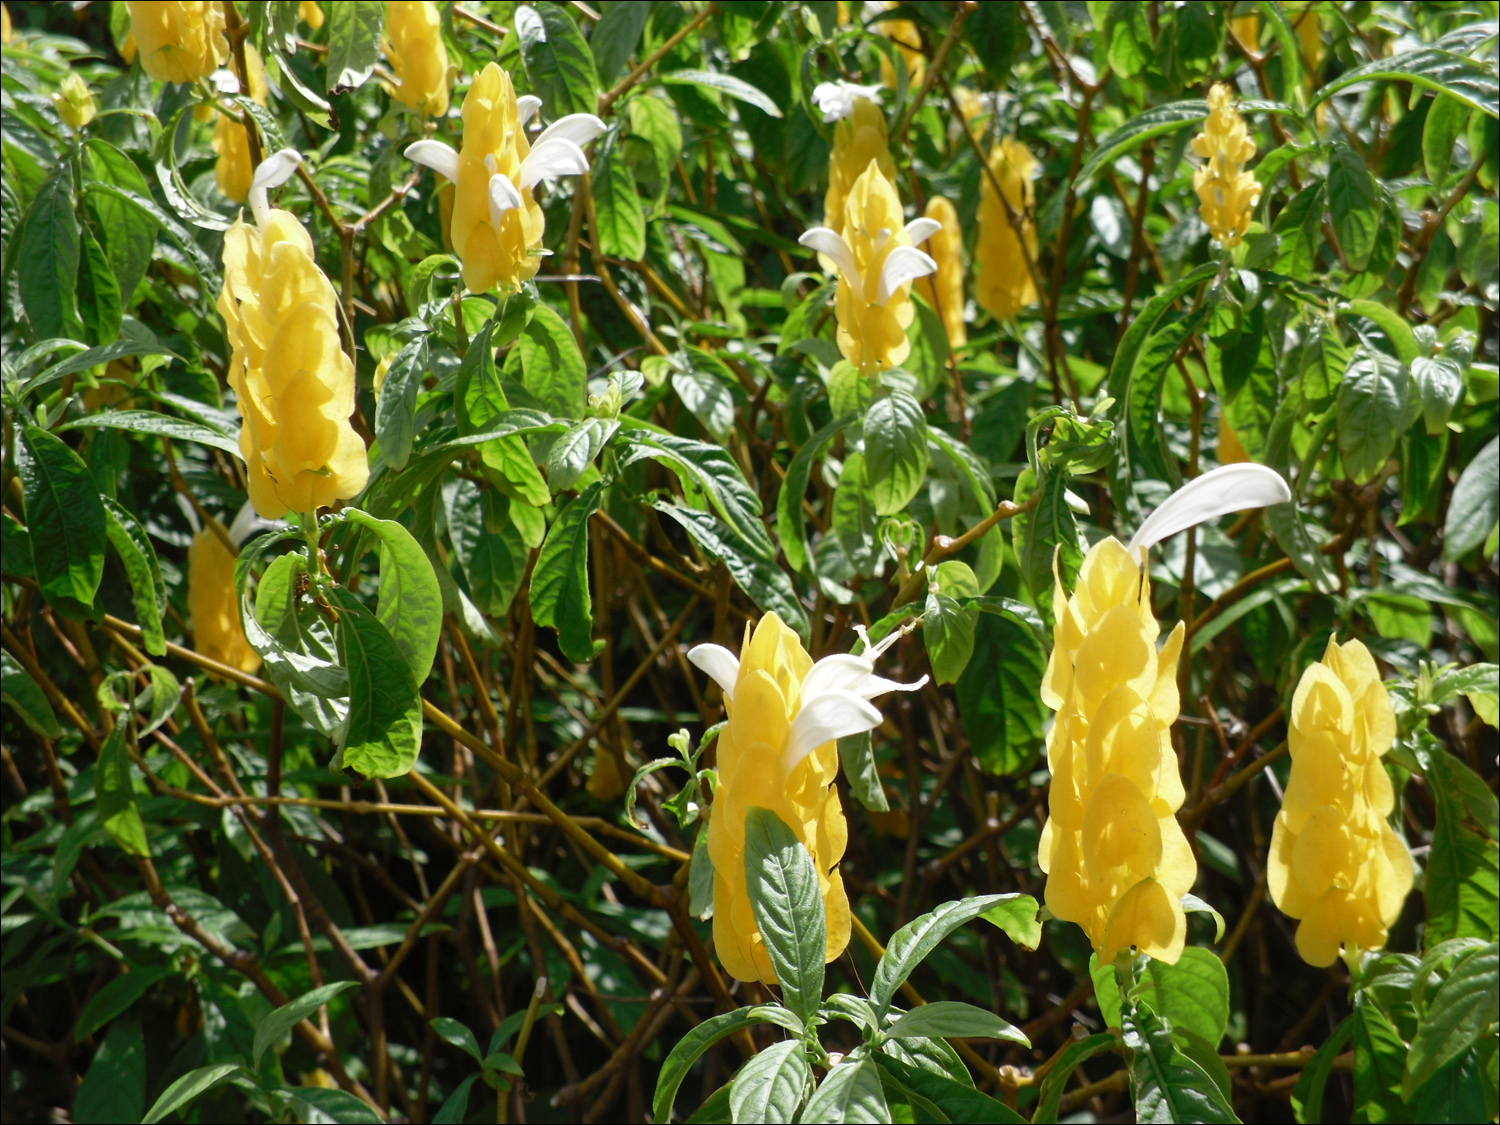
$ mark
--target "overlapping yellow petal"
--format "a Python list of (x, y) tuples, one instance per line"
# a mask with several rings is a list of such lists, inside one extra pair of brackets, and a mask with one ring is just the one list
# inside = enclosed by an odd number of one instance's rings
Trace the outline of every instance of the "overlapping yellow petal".
[[(234, 202), (244, 202), (248, 193), (253, 173), (247, 132), (242, 122), (228, 115), (219, 114), (210, 143), (218, 158), (215, 167), (215, 181), (221, 193)], [(248, 79), (248, 95), (259, 105), (266, 104), (267, 92), (262, 59), (252, 44), (246, 43), (245, 50)]]
[(236, 557), (217, 534), (207, 528), (195, 534), (189, 548), (188, 563), (188, 603), (195, 650), (204, 655), (245, 673), (253, 673), (260, 667), (261, 658), (248, 643), (240, 620), (234, 574)]
[(422, 116), (443, 116), (449, 105), (448, 57), (441, 33), (441, 18), (437, 5), (428, 0), (388, 0), (383, 48), (397, 80), (396, 85), (386, 87), (395, 99)]
[(850, 278), (841, 269), (835, 296), (838, 346), (842, 355), (867, 375), (902, 364), (911, 350), (906, 331), (916, 312), (910, 298), (910, 283), (901, 284), (883, 303), (879, 298), (882, 270), (894, 249), (912, 244), (905, 228), (902, 206), (894, 187), (873, 158), (852, 186), (846, 202), (842, 237), (852, 254), (858, 277)]
[(250, 500), (264, 518), (280, 518), (290, 511), (311, 512), (357, 494), (365, 486), (368, 470), (365, 446), (348, 422), (354, 406), (354, 366), (341, 348), (334, 290), (317, 264), (309, 234), (295, 216), (283, 210), (269, 210), (258, 227), (239, 220), (224, 235), (224, 285), (217, 302), (232, 350), (228, 373), (243, 421), (238, 444), (246, 461)]
[(1394, 714), (1374, 660), (1365, 646), (1355, 639), (1342, 646), (1331, 638), (1323, 659), (1306, 669), (1293, 697), (1288, 740), (1292, 766), (1281, 809), (1274, 826), (1266, 879), (1274, 902), (1287, 915), (1301, 920), (1296, 936), (1297, 951), (1313, 966), (1331, 965), (1341, 952), (1382, 948), (1413, 881), (1413, 866), (1404, 842), (1388, 823), (1395, 798), (1381, 758), (1389, 751), (1396, 733)]
[(88, 85), (79, 74), (70, 72), (63, 81), (58, 91), (52, 95), (53, 105), (61, 120), (75, 131), (90, 123), (97, 114), (97, 106)]
[(967, 337), (964, 316), (964, 267), (962, 255), (962, 238), (955, 209), (946, 198), (935, 196), (928, 201), (925, 216), (939, 223), (940, 227), (927, 241), (927, 251), (937, 264), (936, 274), (918, 279), (915, 283), (917, 291), (941, 316), (950, 345), (956, 348), (966, 343)]
[(1036, 261), (1037, 239), (1033, 218), (1035, 159), (1023, 143), (1007, 137), (992, 148), (988, 165), (1001, 190), (997, 193), (989, 175), (982, 177), (975, 256), (975, 301), (998, 319), (1010, 318), (1038, 300), (1038, 292), (1026, 258)]
[(229, 59), (229, 45), (224, 33), (224, 18), (221, 5), (210, 0), (127, 0), (131, 31), (143, 69), (153, 78), (164, 82), (183, 83), (206, 77)]
[(887, 124), (880, 106), (870, 98), (856, 97), (853, 101), (852, 110), (835, 124), (834, 139), (829, 168), (829, 186), (825, 195), (824, 225), (837, 232), (842, 232), (845, 220), (845, 203), (856, 181), (874, 160), (884, 177), (894, 185), (896, 170), (894, 160), (889, 150)]
[(1194, 172), (1193, 183), (1200, 202), (1200, 213), (1212, 236), (1227, 249), (1238, 244), (1248, 229), (1251, 214), (1260, 197), (1261, 187), (1252, 174), (1245, 170), (1245, 164), (1255, 156), (1256, 146), (1248, 137), (1246, 125), (1236, 109), (1229, 88), (1215, 83), (1208, 96), (1210, 112), (1203, 131), (1191, 141), (1192, 151), (1206, 162)]
[(1159, 629), (1150, 607), (1149, 581), (1125, 547), (1112, 537), (1095, 544), (1084, 560), (1072, 598), (1066, 598), (1058, 579), (1054, 593), (1055, 645), (1042, 682), (1041, 699), (1058, 713), (1046, 743), (1052, 777), (1048, 820), (1039, 842), (1039, 864), (1047, 874), (1046, 903), (1057, 917), (1082, 925), (1103, 964), (1131, 946), (1160, 960), (1177, 961), (1187, 932), (1180, 899), (1196, 881), (1196, 861), (1175, 816), (1185, 796), (1169, 731), (1180, 710), (1175, 677), (1185, 631), (1180, 622), (1158, 652)]

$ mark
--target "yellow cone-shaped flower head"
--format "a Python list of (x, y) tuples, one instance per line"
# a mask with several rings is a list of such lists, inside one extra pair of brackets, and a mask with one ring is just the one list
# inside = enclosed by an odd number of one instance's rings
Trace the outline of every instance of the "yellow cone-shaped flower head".
[[(248, 492), (255, 510), (264, 518), (280, 518), (289, 511), (307, 513), (356, 495), (366, 484), (368, 468), (365, 446), (348, 422), (354, 407), (355, 375), (353, 364), (341, 348), (335, 291), (316, 262), (312, 241), (301, 223), (292, 213), (264, 205), (264, 187), (252, 186), (250, 196), (256, 212), (255, 226), (240, 219), (224, 234), (224, 285), (217, 302), (232, 350), (227, 379), (237, 395), (242, 424), (238, 443), (247, 464)], [(262, 170), (289, 157), (285, 150), (268, 159)]]
[(967, 339), (964, 315), (964, 268), (962, 256), (962, 238), (955, 209), (946, 198), (935, 196), (929, 200), (925, 215), (940, 225), (927, 241), (927, 251), (936, 263), (936, 272), (915, 282), (916, 289), (931, 306), (940, 313), (950, 345), (956, 348), (965, 344)]
[(59, 90), (52, 95), (53, 105), (61, 120), (76, 132), (93, 120), (97, 113), (97, 107), (89, 87), (82, 77), (70, 72), (63, 81)]
[[(908, 83), (914, 94), (925, 79), (926, 58), (921, 51), (921, 37), (915, 23), (909, 19), (881, 20), (875, 26), (880, 33), (896, 44), (908, 71)], [(894, 89), (897, 83), (894, 65), (883, 52), (880, 57), (881, 79), (883, 84)], [(885, 8), (892, 9), (900, 6), (901, 0), (885, 0)]]
[(182, 83), (205, 77), (222, 65), (229, 57), (229, 45), (224, 33), (224, 17), (220, 4), (209, 0), (127, 0), (132, 35), (144, 70), (153, 78), (165, 82)]
[(1332, 964), (1342, 949), (1349, 953), (1383, 947), (1413, 882), (1413, 866), (1405, 844), (1386, 820), (1394, 807), (1394, 793), (1382, 761), (1396, 735), (1395, 717), (1372, 655), (1358, 640), (1341, 646), (1331, 639), (1322, 661), (1307, 668), (1293, 697), (1288, 740), (1292, 764), (1281, 810), (1275, 821), (1267, 870), (1268, 887), (1276, 906), (1289, 916), (1301, 920), (1296, 935), (1297, 950), (1308, 963), (1320, 967)]
[(1004, 196), (997, 192), (989, 174), (982, 177), (978, 221), (978, 237), (975, 252), (975, 303), (999, 319), (1011, 318), (1038, 300), (1037, 288), (1026, 260), (1036, 261), (1037, 237), (1033, 220), (1035, 159), (1023, 143), (1007, 137), (992, 148), (988, 165)]
[(900, 685), (873, 675), (871, 659), (860, 656), (832, 656), (814, 664), (792, 630), (772, 612), (746, 633), (739, 658), (717, 645), (699, 645), (688, 656), (721, 686), (729, 719), (717, 742), (718, 783), (710, 817), (708, 847), (714, 870), (714, 936), (716, 952), (727, 971), (738, 980), (773, 983), (777, 980), (755, 920), (745, 878), (745, 820), (751, 807), (771, 809), (802, 841), (818, 871), (827, 922), (826, 960), (832, 961), (847, 947), (851, 926), (848, 901), (837, 866), (847, 844), (847, 827), (834, 781), (838, 766), (836, 739), (875, 728), (882, 718), (869, 699), (892, 690), (912, 690), (924, 684)]
[(911, 247), (911, 240), (906, 231), (899, 196), (874, 159), (854, 183), (847, 200), (842, 235), (851, 252), (856, 273), (841, 272), (836, 291), (837, 342), (842, 355), (867, 375), (903, 363), (910, 351), (906, 330), (915, 316), (908, 283), (900, 286), (881, 301), (882, 276), (886, 261), (898, 247)]
[(1185, 632), (1180, 622), (1158, 652), (1158, 626), (1150, 608), (1149, 581), (1126, 547), (1111, 536), (1095, 545), (1084, 559), (1072, 597), (1067, 599), (1057, 578), (1054, 595), (1055, 645), (1042, 682), (1041, 699), (1058, 713), (1046, 742), (1052, 778), (1048, 820), (1039, 842), (1039, 863), (1047, 874), (1046, 903), (1057, 917), (1078, 923), (1086, 931), (1103, 965), (1130, 947), (1169, 963), (1179, 959), (1187, 932), (1180, 898), (1191, 889), (1196, 877), (1195, 857), (1174, 815), (1185, 797), (1169, 732), (1179, 713), (1176, 671)]
[(195, 649), (203, 655), (246, 673), (253, 673), (260, 667), (261, 659), (245, 638), (240, 618), (235, 582), (235, 555), (214, 531), (205, 528), (195, 535), (189, 547), (188, 568), (188, 602)]
[(895, 163), (889, 150), (887, 124), (880, 106), (867, 97), (853, 97), (849, 114), (836, 121), (829, 170), (829, 186), (825, 196), (824, 225), (835, 231), (843, 231), (845, 216), (845, 203), (855, 182), (874, 160), (884, 178), (894, 184), (896, 173)]
[(397, 80), (397, 84), (388, 88), (392, 96), (418, 114), (425, 116), (441, 116), (447, 112), (449, 103), (448, 72), (448, 55), (442, 38), (440, 13), (436, 5), (429, 0), (388, 0), (383, 48)]
[(1193, 183), (1200, 202), (1200, 213), (1211, 234), (1226, 249), (1236, 246), (1247, 231), (1252, 212), (1260, 197), (1261, 186), (1244, 166), (1255, 154), (1257, 146), (1249, 139), (1245, 123), (1236, 110), (1230, 90), (1220, 83), (1212, 87), (1208, 99), (1210, 110), (1203, 132), (1192, 140), (1192, 151), (1206, 162), (1194, 172)]
[[(253, 173), (248, 136), (244, 124), (233, 116), (219, 114), (211, 140), (212, 149), (218, 156), (215, 167), (215, 181), (221, 193), (234, 202), (243, 203), (248, 194)], [(265, 105), (267, 96), (262, 59), (253, 46), (246, 42), (245, 48), (249, 90), (248, 94), (257, 104)]]

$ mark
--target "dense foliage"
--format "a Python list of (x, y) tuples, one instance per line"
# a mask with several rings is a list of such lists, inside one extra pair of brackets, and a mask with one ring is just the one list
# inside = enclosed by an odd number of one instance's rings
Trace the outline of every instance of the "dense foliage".
[(867, 3), (227, 0), (223, 3), (9, 3), (0, 76), (4, 795), (0, 1073), (5, 1120), (592, 1121), (1496, 1120), (1497, 1107), (1500, 425), (1495, 2)]

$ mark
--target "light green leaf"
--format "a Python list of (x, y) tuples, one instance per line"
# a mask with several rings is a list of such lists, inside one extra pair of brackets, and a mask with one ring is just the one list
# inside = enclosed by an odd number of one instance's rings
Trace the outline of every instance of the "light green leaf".
[(957, 1038), (990, 1038), (1007, 1040), (1029, 1047), (1031, 1042), (1020, 1030), (989, 1011), (964, 1002), (937, 1000), (902, 1014), (888, 1031), (892, 1037), (911, 1036)]
[(311, 1016), (321, 1007), (340, 994), (358, 985), (356, 981), (339, 981), (313, 989), (297, 999), (273, 1010), (262, 1018), (256, 1028), (252, 1056), (252, 1065), (257, 1072), (260, 1067), (260, 1061), (266, 1050), (303, 1019)]
[(804, 1109), (803, 1120), (814, 1122), (874, 1123), (890, 1122), (892, 1118), (884, 1096), (878, 1070), (871, 1056), (862, 1054), (841, 1061), (831, 1068)]
[(605, 481), (596, 481), (570, 502), (559, 514), (549, 531), (534, 568), (530, 586), (530, 601), (533, 618), (537, 626), (557, 628), (560, 647), (567, 658), (576, 663), (587, 663), (593, 659), (593, 617), (588, 583), (589, 519), (601, 506)]
[(1481, 545), (1500, 519), (1500, 438), (1494, 438), (1480, 450), (1461, 474), (1452, 494), (1445, 522), (1443, 555), (1444, 561), (1457, 561)]
[(90, 614), (102, 575), (107, 537), (107, 521), (98, 489), (83, 460), (58, 437), (33, 425), (23, 426), (15, 447), (35, 571), (47, 601), (64, 616), (75, 618)]
[(893, 390), (871, 403), (864, 420), (866, 474), (879, 515), (893, 515), (903, 511), (925, 482), (929, 461), (926, 420), (920, 404), (906, 391)]
[[(582, 356), (570, 329), (561, 316), (546, 305), (538, 305), (519, 340), (523, 384), (553, 416), (566, 419), (582, 417), (586, 395), (586, 373)], [(520, 12), (532, 11), (524, 7)]]
[(784, 1005), (806, 1024), (821, 1006), (827, 937), (824, 907), (818, 874), (811, 855), (789, 827), (771, 810), (751, 807), (746, 814), (744, 856), (746, 884), (754, 914), (781, 989)]
[(330, 588), (328, 592), (340, 615), (338, 634), (340, 654), (350, 680), (348, 722), (340, 741), (340, 765), (369, 777), (388, 778), (406, 774), (416, 762), (420, 750), (422, 729), (421, 701), (408, 659), (388, 629), (357, 598), (342, 588)]
[(143, 1118), (143, 1125), (152, 1125), (179, 1111), (213, 1089), (246, 1070), (241, 1062), (235, 1061), (216, 1064), (195, 1069), (172, 1083), (163, 1093)]
[(95, 770), (95, 785), (100, 821), (121, 848), (132, 855), (149, 856), (150, 852), (145, 829), (133, 788), (131, 764), (125, 741), (125, 722), (116, 723), (101, 747)]
[(329, 49), (326, 58), (326, 93), (336, 95), (357, 88), (365, 82), (381, 55), (381, 39), (384, 27), (385, 5), (377, 0), (341, 0), (328, 6)]
[(671, 85), (690, 85), (721, 92), (730, 97), (754, 106), (774, 118), (784, 117), (782, 111), (770, 97), (751, 84), (734, 76), (701, 69), (682, 69), (666, 72), (659, 76), (663, 83)]
[(794, 1120), (812, 1082), (812, 1075), (807, 1061), (805, 1044), (794, 1039), (774, 1043), (760, 1051), (739, 1070), (730, 1089), (729, 1102), (733, 1121), (737, 1123), (780, 1123)]

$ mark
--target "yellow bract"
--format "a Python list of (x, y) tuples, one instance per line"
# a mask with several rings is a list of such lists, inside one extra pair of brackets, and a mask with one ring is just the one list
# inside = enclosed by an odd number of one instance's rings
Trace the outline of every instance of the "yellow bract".
[(1212, 236), (1226, 249), (1238, 244), (1248, 229), (1251, 214), (1260, 197), (1262, 187), (1243, 166), (1255, 156), (1256, 146), (1248, 137), (1245, 123), (1236, 110), (1229, 89), (1220, 83), (1212, 87), (1208, 99), (1210, 110), (1203, 132), (1192, 140), (1192, 151), (1206, 162), (1194, 172), (1193, 182), (1200, 202), (1200, 213)]
[(845, 219), (845, 203), (855, 182), (874, 160), (883, 176), (894, 184), (896, 167), (888, 146), (887, 125), (880, 106), (868, 98), (855, 97), (850, 115), (837, 121), (834, 132), (834, 141), (829, 168), (829, 186), (825, 196), (824, 226), (842, 233)]
[(253, 673), (260, 667), (261, 659), (247, 641), (240, 620), (234, 574), (236, 557), (214, 531), (205, 528), (195, 535), (190, 545), (188, 559), (188, 601), (195, 650), (203, 655), (244, 672)]
[(55, 109), (62, 121), (75, 131), (90, 123), (97, 114), (97, 106), (88, 85), (79, 75), (70, 72), (63, 81), (59, 90), (51, 96)]
[(1169, 734), (1179, 712), (1176, 671), (1185, 631), (1180, 622), (1158, 653), (1159, 628), (1151, 610), (1149, 582), (1125, 546), (1111, 536), (1094, 545), (1083, 562), (1072, 598), (1065, 599), (1059, 578), (1054, 591), (1055, 646), (1042, 682), (1041, 699), (1058, 713), (1046, 742), (1052, 778), (1048, 819), (1039, 843), (1039, 864), (1048, 875), (1045, 902), (1056, 916), (1083, 926), (1103, 965), (1131, 947), (1171, 964), (1179, 959), (1187, 930), (1180, 899), (1195, 883), (1197, 863), (1175, 815), (1185, 796)]
[(1008, 137), (992, 148), (988, 164), (1004, 196), (1003, 200), (988, 175), (982, 177), (978, 221), (978, 238), (975, 253), (975, 301), (998, 319), (1010, 318), (1038, 300), (1038, 292), (1026, 259), (1036, 260), (1037, 236), (1031, 214), (1034, 207), (1033, 177), (1037, 162), (1025, 145)]
[[(514, 292), (537, 272), (541, 259), (530, 252), (540, 247), (544, 231), (544, 217), (529, 188), (518, 188), (522, 205), (504, 212), (498, 232), (492, 225), (488, 190), (492, 173), (504, 174), (514, 184), (521, 182), (520, 168), (531, 147), (519, 122), (517, 99), (509, 75), (494, 63), (489, 63), (473, 81), (462, 108), (464, 127), (451, 229), (453, 247), (462, 260), (464, 283), (471, 292), (485, 292), (499, 284)], [(485, 157), (494, 157), (494, 168), (487, 167)]]
[(298, 15), (299, 20), (306, 23), (310, 29), (316, 31), (324, 24), (325, 17), (323, 12), (315, 0), (300, 0)]
[(884, 303), (878, 300), (882, 272), (887, 258), (896, 247), (912, 245), (905, 228), (902, 206), (894, 188), (874, 159), (854, 183), (846, 203), (842, 237), (849, 248), (858, 271), (857, 280), (840, 271), (835, 298), (838, 346), (842, 355), (867, 375), (903, 363), (911, 349), (906, 330), (916, 314), (910, 298), (910, 282), (899, 286)]
[(937, 264), (936, 274), (916, 279), (917, 292), (940, 314), (951, 346), (958, 347), (966, 343), (967, 338), (964, 317), (964, 269), (962, 257), (962, 238), (955, 209), (947, 199), (936, 196), (929, 200), (925, 213), (927, 217), (939, 223), (941, 228), (927, 240), (927, 251)]
[(290, 512), (309, 513), (358, 494), (368, 479), (366, 447), (348, 423), (354, 407), (354, 366), (341, 348), (333, 287), (316, 263), (310, 236), (294, 215), (278, 209), (268, 210), (257, 228), (239, 220), (224, 234), (224, 285), (217, 302), (232, 350), (228, 373), (244, 421), (238, 443), (247, 463), (248, 492), (256, 511), (265, 518), (279, 518)]
[(754, 917), (746, 883), (744, 855), (747, 810), (758, 806), (773, 811), (799, 837), (813, 858), (822, 890), (827, 923), (826, 961), (833, 961), (848, 945), (851, 928), (848, 902), (840, 874), (835, 868), (847, 844), (847, 827), (834, 781), (838, 766), (836, 744), (831, 740), (817, 747), (787, 773), (782, 766), (789, 733), (801, 706), (801, 685), (814, 664), (794, 632), (773, 613), (766, 614), (752, 633), (747, 628), (732, 700), (726, 699), (728, 721), (717, 741), (718, 784), (709, 825), (708, 848), (715, 872), (713, 932), (716, 952), (727, 971), (739, 981), (777, 982)]
[[(909, 20), (898, 19), (881, 21), (873, 25), (880, 33), (897, 45), (908, 72), (908, 83), (913, 92), (922, 85), (925, 77), (926, 58), (921, 51), (921, 37), (915, 23)], [(896, 76), (892, 61), (882, 52), (880, 56), (881, 79), (883, 84), (892, 88), (896, 88)], [(900, 6), (902, 0), (885, 0), (885, 9), (893, 9)]]
[(0, 43), (9, 44), (13, 38), (13, 26), (8, 8), (0, 2)]
[(1358, 640), (1341, 646), (1331, 638), (1323, 659), (1305, 670), (1293, 698), (1288, 742), (1293, 763), (1282, 806), (1275, 822), (1267, 868), (1268, 886), (1274, 902), (1288, 916), (1302, 920), (1295, 937), (1299, 954), (1314, 967), (1331, 965), (1341, 950), (1381, 949), (1413, 883), (1413, 866), (1404, 842), (1386, 821), (1394, 806), (1393, 788), (1381, 760), (1397, 734), (1394, 715), (1372, 655)]
[[(220, 114), (215, 124), (211, 145), (218, 158), (215, 167), (215, 181), (221, 193), (234, 202), (243, 202), (248, 194), (253, 173), (247, 132), (242, 122), (228, 115)], [(245, 49), (249, 95), (257, 104), (265, 105), (267, 96), (262, 59), (252, 45), (246, 42)]]
[(436, 5), (428, 0), (389, 0), (386, 6), (386, 21), (383, 48), (397, 80), (397, 85), (386, 87), (394, 98), (422, 116), (443, 116), (449, 107), (448, 56), (442, 39), (440, 14)]
[(131, 34), (138, 50), (141, 64), (146, 73), (157, 80), (175, 83), (189, 82), (209, 75), (229, 58), (229, 46), (224, 34), (224, 17), (220, 4), (204, 0), (127, 0)]

